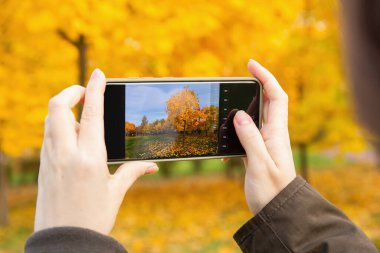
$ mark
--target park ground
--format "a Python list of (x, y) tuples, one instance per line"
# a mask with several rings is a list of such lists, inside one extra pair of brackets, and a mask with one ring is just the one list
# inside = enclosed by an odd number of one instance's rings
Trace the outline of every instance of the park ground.
[(191, 156), (202, 156), (214, 154), (217, 152), (217, 138), (216, 134), (207, 134), (209, 135), (202, 134), (190, 133), (185, 135), (181, 134), (163, 134), (127, 137), (125, 147), (127, 158), (150, 159), (155, 158), (182, 157)]
[[(215, 252), (228, 253), (241, 252), (231, 237), (235, 231), (251, 217), (245, 201), (241, 176), (242, 170), (236, 172), (234, 178), (225, 178), (224, 165), (220, 160), (208, 160), (199, 164), (203, 168), (198, 174), (194, 174), (193, 169), (194, 163), (188, 162), (179, 162), (172, 165), (173, 174), (171, 178), (163, 178), (159, 174), (148, 176), (138, 182), (130, 189), (120, 210), (112, 235), (118, 240), (131, 252)], [(321, 192), (325, 197), (344, 211), (356, 224), (360, 226), (371, 240), (380, 248), (380, 192), (378, 187), (380, 180), (380, 171), (373, 166), (348, 163), (320, 156), (313, 155), (309, 158), (311, 163), (310, 180), (311, 184)], [(36, 185), (31, 184), (9, 188), (10, 224), (8, 228), (0, 228), (0, 253), (22, 252), (25, 240), (32, 233), (36, 193)]]

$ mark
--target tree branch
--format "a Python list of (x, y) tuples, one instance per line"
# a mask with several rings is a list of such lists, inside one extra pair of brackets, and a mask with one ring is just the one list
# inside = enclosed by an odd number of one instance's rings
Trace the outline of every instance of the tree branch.
[(70, 38), (64, 30), (60, 29), (58, 29), (57, 32), (58, 35), (64, 40), (77, 47), (78, 47), (78, 45), (77, 41), (74, 40)]

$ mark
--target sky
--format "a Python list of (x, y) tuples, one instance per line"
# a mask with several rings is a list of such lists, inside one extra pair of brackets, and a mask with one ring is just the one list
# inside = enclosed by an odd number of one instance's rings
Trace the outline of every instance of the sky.
[(171, 83), (163, 84), (146, 83), (142, 84), (136, 84), (126, 85), (125, 92), (126, 93), (125, 100), (125, 120), (139, 126), (144, 115), (146, 115), (149, 123), (150, 123), (158, 119), (167, 118), (166, 109), (166, 101), (177, 92), (181, 90), (186, 86), (189, 86), (189, 89), (195, 91), (198, 97), (201, 108), (212, 105), (218, 106), (219, 100), (219, 83)]

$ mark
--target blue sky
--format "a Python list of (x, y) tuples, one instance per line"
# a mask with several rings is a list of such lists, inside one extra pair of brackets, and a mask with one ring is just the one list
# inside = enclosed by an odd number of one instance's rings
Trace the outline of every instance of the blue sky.
[(166, 118), (167, 116), (165, 112), (166, 108), (166, 101), (177, 92), (181, 90), (187, 85), (189, 88), (197, 93), (199, 101), (201, 107), (213, 105), (218, 107), (219, 99), (219, 83), (173, 83), (163, 84), (146, 83), (142, 84), (138, 84), (126, 85), (125, 92), (126, 93), (125, 100), (125, 120), (135, 124), (136, 126), (140, 125), (143, 115), (146, 115), (150, 123), (158, 119)]

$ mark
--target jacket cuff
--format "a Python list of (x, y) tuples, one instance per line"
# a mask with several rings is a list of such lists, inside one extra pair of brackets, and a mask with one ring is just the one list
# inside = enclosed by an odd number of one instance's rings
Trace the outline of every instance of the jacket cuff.
[(272, 217), (283, 205), (297, 193), (300, 189), (306, 185), (306, 181), (301, 177), (297, 177), (290, 183), (256, 215), (242, 226), (234, 235), (233, 237), (237, 244), (241, 246), (245, 240), (249, 237), (263, 224), (265, 219), (259, 218), (264, 216), (268, 218)]
[(75, 253), (79, 252), (84, 253), (88, 252), (95, 253), (125, 253), (127, 252), (121, 244), (114, 239), (110, 237), (88, 229), (76, 227), (57, 227), (46, 229), (36, 232), (29, 237), (25, 245), (25, 253), (42, 253), (46, 252), (53, 253)]

